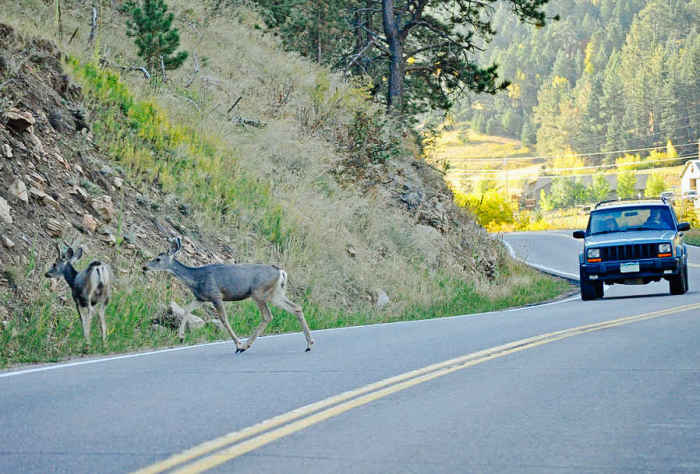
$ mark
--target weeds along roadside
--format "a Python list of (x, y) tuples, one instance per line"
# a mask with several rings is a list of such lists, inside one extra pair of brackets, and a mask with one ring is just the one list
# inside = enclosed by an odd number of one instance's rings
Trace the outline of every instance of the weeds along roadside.
[[(158, 157), (160, 153), (169, 158), (173, 146), (183, 147), (183, 143), (195, 153), (206, 150), (208, 160), (216, 156), (214, 149), (206, 146), (192, 131), (171, 129), (153, 104), (140, 104), (131, 97), (126, 88), (112, 73), (73, 61), (72, 66), (96, 108), (101, 109), (94, 123), (95, 136), (104, 149), (127, 150), (122, 155), (112, 154), (119, 164), (130, 170), (135, 178), (153, 179), (149, 172), (151, 167), (159, 167), (163, 174), (188, 177), (190, 167)], [(26, 268), (16, 269), (16, 279), (39, 279), (41, 288), (37, 297), (0, 335), (1, 360), (3, 367), (10, 364), (54, 361), (85, 353), (81, 327), (72, 304), (58, 304), (47, 280), (41, 280), (44, 269), (37, 263), (50, 260), (52, 255), (35, 252)], [(528, 270), (514, 266), (502, 275), (504, 281), (512, 281), (511, 273), (522, 274), (519, 282), (504, 295), (485, 296), (471, 285), (443, 276), (438, 284), (443, 293), (436, 304), (411, 307), (395, 314), (381, 314), (371, 311), (346, 311), (324, 308), (308, 300), (303, 302), (308, 321), (314, 329), (380, 322), (420, 319), (449, 315), (493, 310), (550, 298), (566, 289), (562, 282), (542, 277), (534, 272), (527, 277)], [(183, 294), (174, 279), (154, 277), (146, 283), (140, 275), (125, 278), (118, 287), (107, 311), (109, 331), (106, 347), (102, 345), (94, 330), (90, 353), (124, 352), (154, 347), (170, 346), (179, 343), (174, 331), (153, 328), (152, 317), (162, 311), (161, 304)], [(259, 310), (250, 302), (243, 302), (228, 310), (237, 332), (247, 335), (259, 322)], [(275, 315), (267, 333), (298, 331), (296, 320), (273, 308)], [(185, 344), (220, 340), (224, 335), (209, 326), (186, 333)], [(209, 198), (201, 192), (188, 195), (201, 198), (200, 204), (205, 210)], [(130, 123), (127, 134), (117, 119), (121, 115)], [(148, 148), (150, 153), (131, 154), (137, 148)], [(173, 192), (184, 192), (173, 183)]]
[[(378, 216), (355, 216), (355, 211), (372, 212), (351, 193), (344, 195), (327, 179), (318, 185), (319, 193), (337, 194), (348, 201), (345, 209), (330, 208), (331, 202), (319, 205), (315, 216), (328, 211), (339, 215), (331, 224), (335, 228), (348, 215), (350, 228), (359, 223), (367, 239), (388, 247), (388, 253), (397, 257), (371, 263), (375, 267), (359, 268), (368, 262), (346, 263), (340, 259), (345, 253), (345, 238), (353, 236), (344, 230), (323, 242), (322, 231), (310, 238), (298, 215), (293, 217), (281, 207), (265, 179), (246, 173), (236, 158), (235, 148), (180, 124), (172, 125), (169, 116), (153, 99), (136, 100), (118, 75), (72, 58), (71, 65), (88, 96), (88, 104), (93, 112), (95, 138), (114, 160), (147, 188), (154, 182), (165, 191), (171, 191), (196, 205), (196, 218), (210, 227), (228, 227), (232, 233), (249, 227), (266, 242), (242, 255), (255, 260), (282, 260), (301, 293), (294, 298), (304, 306), (311, 328), (319, 328), (441, 316), (494, 309), (546, 299), (561, 292), (566, 286), (516, 266), (499, 268), (496, 280), (490, 284), (476, 282), (466, 283), (464, 275), (431, 271), (423, 264), (420, 249), (412, 242), (411, 223), (402, 221), (387, 208)], [(31, 278), (40, 283), (37, 296), (0, 338), (2, 363), (33, 362), (58, 359), (82, 353), (82, 339), (79, 321), (71, 303), (61, 305), (43, 277), (43, 268), (16, 268), (18, 278)], [(177, 340), (172, 332), (153, 329), (151, 320), (159, 305), (187, 294), (168, 276), (148, 278), (119, 275), (120, 283), (108, 312), (110, 331), (106, 348), (97, 338), (93, 339), (92, 353), (117, 352), (176, 344)], [(298, 107), (295, 119), (305, 124), (304, 136), (317, 132), (324, 117), (329, 117), (327, 108), (338, 102), (336, 92), (328, 84), (327, 73), (312, 76), (310, 104)], [(348, 287), (372, 284), (373, 279), (386, 285), (392, 300), (391, 311), (375, 311), (367, 302), (350, 307), (334, 303), (320, 292), (343, 293)], [(228, 306), (229, 315), (237, 332), (245, 336), (260, 321), (257, 309), (250, 302)], [(298, 331), (296, 319), (273, 309), (275, 317), (267, 332)], [(186, 343), (225, 338), (223, 334), (203, 328), (188, 334)], [(305, 202), (306, 194), (300, 194), (286, 209), (319, 204)], [(372, 139), (367, 154), (372, 156), (385, 150)], [(220, 187), (209, 187), (213, 174), (220, 178)], [(36, 261), (51, 261), (51, 255), (38, 255)], [(300, 145), (298, 152), (302, 157), (307, 149)], [(254, 141), (247, 150), (256, 150)], [(290, 179), (284, 186), (294, 186)]]

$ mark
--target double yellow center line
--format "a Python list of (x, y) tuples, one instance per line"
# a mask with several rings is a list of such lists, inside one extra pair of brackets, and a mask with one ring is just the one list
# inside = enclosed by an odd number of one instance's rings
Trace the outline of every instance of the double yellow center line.
[(135, 474), (157, 474), (176, 468), (175, 473), (197, 473), (206, 471), (265, 445), (318, 423), (392, 394), (448, 374), (471, 367), (484, 362), (535, 347), (578, 335), (659, 317), (700, 309), (700, 303), (696, 303), (577, 327), (536, 336), (520, 340), (472, 353), (379, 381), (299, 408), (236, 432), (230, 433), (197, 446), (140, 470)]

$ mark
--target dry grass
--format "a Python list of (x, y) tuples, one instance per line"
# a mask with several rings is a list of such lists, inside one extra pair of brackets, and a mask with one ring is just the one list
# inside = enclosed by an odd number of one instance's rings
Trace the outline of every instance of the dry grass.
[[(366, 92), (302, 58), (281, 52), (275, 40), (250, 26), (260, 21), (254, 12), (243, 7), (212, 18), (202, 4), (178, 0), (169, 2), (181, 34), (182, 48), (199, 58), (200, 70), (195, 76), (191, 59), (180, 70), (169, 73), (169, 83), (154, 88), (134, 72), (123, 75), (131, 90), (140, 98), (154, 97), (172, 122), (186, 124), (229, 151), (231, 161), (221, 166), (239, 168), (244, 173), (269, 184), (273, 201), (283, 209), (284, 226), (292, 231), (283, 246), (271, 243), (240, 222), (222, 229), (207, 212), (197, 211), (194, 218), (205, 232), (223, 232), (237, 251), (236, 260), (278, 262), (288, 270), (291, 286), (308, 301), (319, 307), (350, 311), (372, 311), (372, 293), (381, 287), (390, 296), (391, 304), (385, 311), (399, 313), (411, 307), (430, 307), (448, 297), (454, 282), (466, 283), (488, 298), (506, 297), (509, 290), (540, 277), (533, 274), (518, 276), (515, 268), (501, 269), (499, 279), (489, 282), (448, 250), (447, 238), (469, 239), (476, 253), (496, 253), (502, 266), (507, 259), (480, 227), (467, 227), (460, 236), (443, 236), (427, 232), (381, 197), (349, 186), (341, 187), (332, 173), (344, 158), (339, 146), (345, 140), (355, 112), (378, 113), (378, 107), (366, 101)], [(6, 16), (27, 33), (46, 36), (58, 42), (60, 48), (85, 61), (101, 56), (114, 64), (139, 64), (132, 42), (125, 36), (124, 17), (103, 5), (97, 43), (86, 48), (90, 9), (79, 1), (63, 2), (64, 32), (80, 27), (78, 38), (68, 45), (68, 33), (61, 42), (45, 25), (54, 25), (54, 5), (36, 0), (3, 6)], [(231, 116), (264, 122), (264, 128), (237, 125)], [(509, 142), (502, 145), (516, 154), (525, 152)], [(241, 96), (241, 100), (230, 114), (228, 109)], [(161, 282), (163, 293), (172, 283)], [(348, 247), (355, 249), (356, 257), (349, 256)], [(128, 284), (138, 284), (138, 276)]]

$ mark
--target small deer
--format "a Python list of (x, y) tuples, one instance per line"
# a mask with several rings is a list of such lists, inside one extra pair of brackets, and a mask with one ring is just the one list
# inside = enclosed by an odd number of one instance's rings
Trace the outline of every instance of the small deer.
[(102, 341), (106, 341), (107, 330), (105, 318), (105, 309), (111, 294), (112, 273), (109, 265), (98, 261), (92, 261), (87, 268), (79, 272), (73, 267), (73, 263), (79, 260), (83, 254), (83, 250), (80, 246), (76, 252), (73, 247), (64, 241), (67, 250), (62, 252), (57, 242), (56, 247), (58, 254), (57, 259), (49, 271), (44, 275), (48, 278), (59, 278), (63, 276), (71, 289), (73, 298), (82, 322), (83, 332), (86, 343), (90, 346), (90, 331), (93, 312), (97, 306), (101, 325)]
[[(277, 266), (258, 264), (213, 264), (196, 267), (189, 267), (176, 260), (175, 256), (181, 249), (181, 241), (179, 237), (170, 240), (171, 250), (160, 254), (143, 267), (143, 271), (168, 271), (190, 288), (196, 299), (184, 309), (186, 313), (207, 302), (211, 302), (215, 308), (219, 318), (236, 345), (236, 353), (243, 352), (251, 347), (254, 342), (264, 331), (273, 318), (267, 302), (295, 315), (303, 330), (307, 344), (306, 351), (310, 351), (314, 342), (301, 307), (288, 299), (285, 294), (287, 278), (287, 273)], [(240, 301), (248, 298), (254, 299), (260, 311), (262, 321), (244, 344), (235, 334), (228, 320), (223, 301)]]

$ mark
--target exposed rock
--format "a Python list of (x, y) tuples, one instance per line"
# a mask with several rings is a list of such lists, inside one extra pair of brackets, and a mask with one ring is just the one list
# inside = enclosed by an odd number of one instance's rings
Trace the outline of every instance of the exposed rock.
[(116, 243), (116, 239), (114, 235), (110, 233), (106, 234), (101, 234), (99, 235), (99, 239), (109, 245), (115, 245)]
[(4, 156), (4, 157), (9, 159), (13, 157), (13, 154), (11, 146), (8, 144), (3, 144), (2, 147), (2, 152)]
[(83, 226), (85, 230), (89, 231), (90, 233), (94, 233), (98, 227), (98, 223), (96, 219), (90, 214), (89, 213), (85, 213), (82, 217), (82, 226)]
[(60, 153), (57, 152), (53, 155), (57, 162), (58, 161), (60, 163), (68, 170), (70, 169), (70, 165), (68, 163)]
[(31, 196), (31, 188), (33, 187), (40, 190), (44, 191), (44, 186), (46, 182), (43, 178), (35, 172), (25, 175), (26, 182), (30, 185), (30, 198)]
[(29, 137), (34, 146), (35, 150), (41, 155), (45, 154), (44, 153), (44, 148), (42, 143), (40, 139), (33, 133), (33, 129), (30, 129), (30, 135)]
[(390, 299), (384, 290), (380, 289), (376, 289), (374, 292), (375, 305), (377, 309), (381, 309), (390, 303)]
[(62, 236), (65, 229), (64, 223), (56, 219), (51, 218), (47, 220), (46, 226), (45, 226), (50, 236), (54, 238), (57, 238)]
[(223, 326), (221, 322), (215, 319), (205, 320), (188, 312), (172, 300), (170, 304), (161, 316), (161, 319), (156, 322), (164, 323), (172, 327), (178, 327), (178, 335), (181, 340), (184, 339), (185, 332), (188, 328), (193, 329), (201, 328), (207, 323), (216, 325), (219, 329), (224, 330)]
[(114, 185), (117, 189), (121, 189), (123, 186), (123, 181), (122, 179), (118, 177), (114, 177), (112, 181)]
[(355, 258), (357, 254), (357, 252), (355, 248), (351, 245), (349, 245), (346, 247), (346, 251), (351, 258)]
[(88, 197), (88, 195), (87, 191), (83, 188), (79, 186), (75, 186), (68, 192), (71, 194), (75, 195), (81, 199), (81, 200), (86, 201)]
[(103, 221), (107, 222), (111, 222), (115, 215), (115, 210), (112, 201), (111, 197), (108, 195), (104, 195), (92, 200), (91, 204), (93, 208), (98, 215)]
[(1, 238), (4, 247), (8, 248), (6, 249), (11, 249), (15, 247), (15, 245), (13, 241), (6, 236), (4, 234)]
[(409, 210), (417, 208), (423, 201), (423, 193), (419, 190), (408, 188), (407, 191), (401, 194), (400, 198), (407, 206)]
[(0, 220), (7, 224), (12, 224), (13, 220), (10, 212), (11, 208), (7, 202), (4, 198), (0, 197)]
[(49, 204), (58, 207), (57, 201), (43, 191), (33, 186), (30, 185), (29, 194), (31, 198), (36, 199), (44, 205), (48, 205)]
[(25, 111), (21, 111), (18, 109), (13, 107), (8, 110), (5, 114), (5, 119), (8, 127), (18, 132), (23, 132), (33, 125), (34, 125), (36, 121), (30, 112)]
[(22, 180), (16, 179), (9, 188), (10, 193), (16, 198), (26, 203), (30, 202), (29, 201), (29, 197), (26, 186)]

